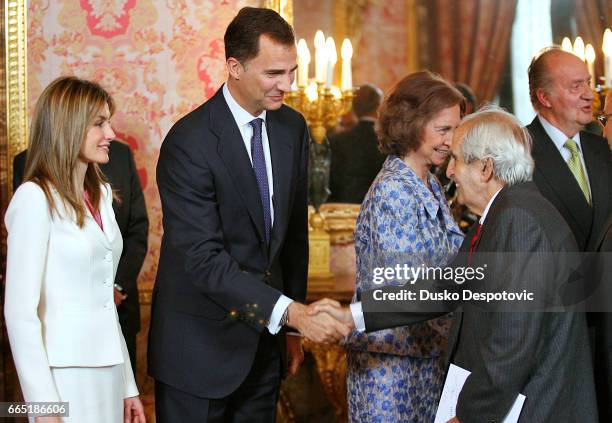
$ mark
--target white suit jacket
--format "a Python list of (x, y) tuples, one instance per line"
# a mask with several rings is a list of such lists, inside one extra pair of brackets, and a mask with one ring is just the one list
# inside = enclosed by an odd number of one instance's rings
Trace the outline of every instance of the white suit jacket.
[(88, 212), (83, 229), (77, 226), (75, 219), (71, 218), (54, 191), (58, 212), (51, 214), (43, 190), (34, 182), (26, 182), (16, 190), (5, 216), (8, 239), (5, 306), (5, 318), (13, 356), (25, 401), (59, 401), (59, 396), (49, 367), (97, 367), (124, 364), (125, 397), (138, 395), (125, 343), (119, 323), (113, 296), (114, 279), (123, 245), (112, 207), (112, 192), (109, 185), (103, 186), (100, 210), (104, 232)]

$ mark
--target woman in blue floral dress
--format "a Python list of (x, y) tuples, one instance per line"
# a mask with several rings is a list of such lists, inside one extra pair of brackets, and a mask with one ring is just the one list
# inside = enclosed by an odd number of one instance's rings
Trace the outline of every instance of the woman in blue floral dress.
[[(453, 131), (460, 121), (463, 107), (463, 96), (445, 80), (429, 72), (419, 72), (407, 76), (396, 85), (381, 107), (378, 125), (379, 147), (388, 156), (365, 198), (358, 218), (355, 233), (357, 272), (355, 300), (359, 300), (361, 291), (375, 287), (372, 270), (376, 267), (393, 267), (397, 264), (418, 267), (422, 265), (433, 267), (446, 265), (453, 259), (463, 239), (462, 233), (453, 219), (440, 184), (428, 169), (441, 165), (449, 155)], [(419, 324), (371, 333), (354, 332), (347, 339), (349, 418), (351, 422), (368, 423), (433, 422), (445, 374), (443, 359), (447, 346), (447, 334), (450, 324), (449, 316)], [(385, 280), (384, 284), (404, 284), (406, 280)]]

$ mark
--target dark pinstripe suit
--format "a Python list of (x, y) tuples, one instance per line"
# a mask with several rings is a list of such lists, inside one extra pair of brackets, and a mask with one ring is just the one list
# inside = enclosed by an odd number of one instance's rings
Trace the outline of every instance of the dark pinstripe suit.
[[(598, 247), (598, 238), (606, 229), (606, 221), (612, 213), (612, 169), (608, 144), (604, 138), (586, 131), (580, 131), (581, 145), (590, 185), (592, 198), (592, 207), (588, 205), (575, 179), (558, 150), (544, 129), (537, 116), (527, 128), (533, 138), (533, 149), (532, 153), (535, 163), (533, 180), (542, 194), (557, 208), (568, 224), (574, 235), (581, 251), (596, 251)], [(612, 395), (610, 391), (609, 381), (603, 378), (607, 364), (612, 358), (606, 356), (609, 352), (601, 353), (600, 344), (610, 337), (610, 330), (606, 322), (611, 318), (602, 313), (589, 313), (588, 322), (591, 332), (591, 348), (596, 349), (594, 368), (601, 421), (609, 422), (612, 417)]]
[[(450, 361), (472, 372), (465, 384), (459, 397), (457, 415), (462, 423), (502, 421), (519, 392), (527, 397), (519, 420), (526, 423), (551, 422), (598, 422), (585, 318), (583, 313), (485, 312), (470, 303), (458, 304), (449, 341), (451, 346)], [(551, 252), (578, 251), (574, 238), (559, 212), (540, 194), (532, 182), (504, 188), (498, 195), (490, 209), (474, 251), (476, 261), (479, 252), (529, 252), (534, 254)], [(361, 297), (367, 331), (372, 331), (416, 322), (432, 317), (432, 313), (422, 312), (410, 313), (402, 312), (372, 313), (367, 311), (376, 309), (371, 291)], [(547, 280), (555, 280), (555, 268), (539, 266), (541, 274), (528, 279), (536, 282), (546, 274)], [(547, 288), (534, 283), (532, 288), (536, 293)], [(471, 238), (468, 234), (462, 248), (467, 251)], [(417, 302), (410, 305), (411, 309), (419, 306)], [(495, 283), (504, 286), (504, 280)]]

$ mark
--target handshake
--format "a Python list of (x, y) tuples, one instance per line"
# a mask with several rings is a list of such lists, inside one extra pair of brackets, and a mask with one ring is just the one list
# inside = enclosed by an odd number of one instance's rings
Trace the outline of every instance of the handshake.
[(288, 316), (287, 325), (297, 330), (306, 338), (318, 343), (338, 343), (350, 334), (355, 325), (353, 319), (350, 308), (346, 307), (342, 307), (340, 303), (334, 300), (325, 298), (316, 302), (306, 305), (296, 302), (292, 302), (288, 308)]

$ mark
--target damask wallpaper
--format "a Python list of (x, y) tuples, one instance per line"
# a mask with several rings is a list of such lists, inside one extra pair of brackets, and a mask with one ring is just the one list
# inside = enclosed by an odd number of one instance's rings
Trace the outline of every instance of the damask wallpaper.
[(155, 168), (162, 140), (175, 121), (213, 95), (225, 78), (223, 36), (226, 26), (242, 6), (260, 6), (257, 0), (30, 0), (28, 14), (28, 98), (30, 113), (42, 89), (55, 78), (64, 74), (71, 74), (100, 82), (113, 96), (117, 104), (117, 110), (112, 120), (117, 137), (132, 146), (145, 194), (150, 221), (149, 251), (140, 278), (140, 286), (151, 286), (154, 281), (162, 232), (160, 203), (155, 178)]
[(386, 92), (398, 81), (409, 73), (409, 58), (407, 49), (409, 32), (417, 29), (408, 27), (408, 13), (413, 12), (406, 0), (373, 0), (364, 3), (362, 30), (355, 51), (355, 57), (353, 63), (353, 77), (356, 84), (367, 83), (374, 83)]

